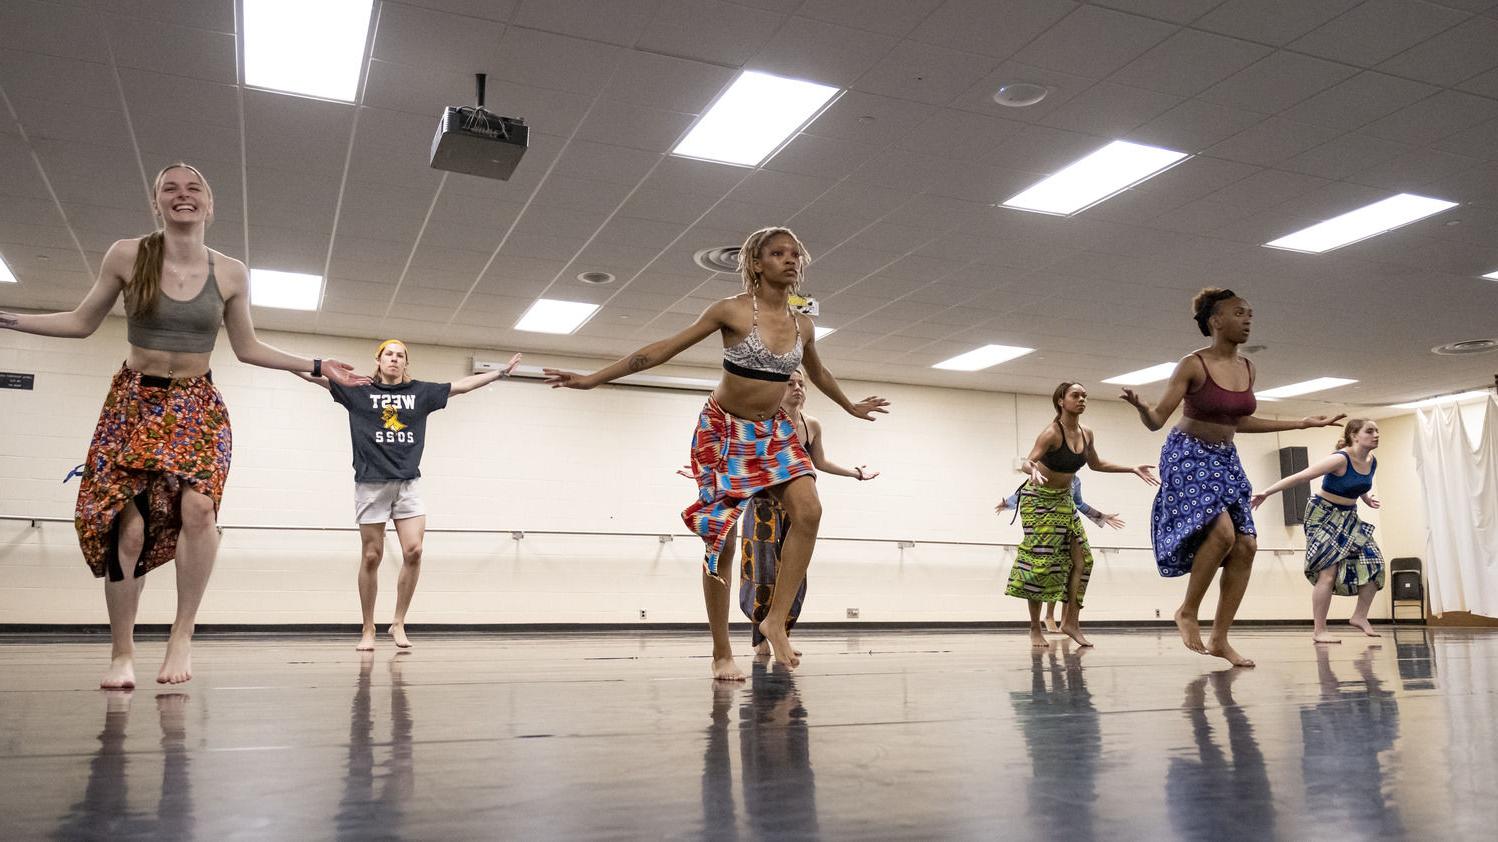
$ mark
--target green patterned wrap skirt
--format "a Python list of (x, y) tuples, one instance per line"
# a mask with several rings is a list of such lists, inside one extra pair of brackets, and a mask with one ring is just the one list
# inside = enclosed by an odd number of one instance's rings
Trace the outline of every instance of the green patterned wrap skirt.
[(1006, 594), (1031, 601), (1046, 602), (1066, 602), (1073, 562), (1070, 549), (1073, 539), (1078, 544), (1084, 566), (1076, 596), (1076, 607), (1081, 608), (1093, 563), (1091, 552), (1070, 488), (1053, 489), (1027, 482), (1020, 492), (1019, 513), (1024, 532), (1009, 578)]

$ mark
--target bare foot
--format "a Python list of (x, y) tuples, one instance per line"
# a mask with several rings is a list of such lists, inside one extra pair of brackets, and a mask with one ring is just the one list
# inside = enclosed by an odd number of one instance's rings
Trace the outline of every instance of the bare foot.
[(389, 628), (389, 632), (396, 646), (401, 649), (408, 649), (412, 648), (412, 644), (406, 635), (403, 624), (393, 624)]
[(363, 652), (371, 652), (375, 650), (375, 631), (372, 627), (362, 631), (361, 637), (356, 647), (356, 651)]
[(160, 684), (177, 684), (184, 683), (192, 678), (191, 653), (191, 637), (179, 637), (174, 634), (169, 638), (166, 654), (156, 680)]
[(135, 688), (135, 677), (133, 667), (133, 655), (121, 655), (112, 658), (110, 666), (102, 678), (99, 685), (101, 689), (116, 690), (129, 690)]
[(1078, 625), (1063, 625), (1060, 630), (1080, 646), (1085, 647), (1091, 647), (1092, 645), (1082, 634)]
[(1365, 636), (1374, 637), (1380, 637), (1381, 635), (1373, 630), (1370, 622), (1365, 618), (1350, 618), (1349, 624), (1361, 630)]
[(1206, 654), (1225, 659), (1235, 667), (1255, 667), (1255, 662), (1236, 652), (1226, 640), (1218, 641), (1214, 640), (1207, 648)]
[(1313, 632), (1313, 642), (1325, 644), (1342, 643), (1341, 639), (1326, 631)]
[(714, 657), (712, 664), (713, 678), (718, 681), (746, 681), (746, 675), (737, 665), (732, 655), (722, 657)]
[(1038, 628), (1031, 628), (1029, 631), (1029, 637), (1031, 645), (1035, 648), (1048, 648), (1050, 644), (1042, 630)]
[(1192, 651), (1203, 654), (1210, 654), (1206, 646), (1202, 641), (1199, 622), (1196, 617), (1186, 615), (1182, 610), (1178, 609), (1174, 616), (1174, 621), (1177, 626), (1182, 640), (1185, 646)]
[(790, 645), (789, 639), (784, 629), (784, 623), (771, 623), (770, 617), (760, 622), (760, 630), (772, 648), (772, 652), (776, 660), (792, 668), (799, 666), (799, 656)]
[(1044, 629), (1047, 633), (1054, 634), (1064, 633), (1061, 627), (1053, 618), (1046, 618), (1044, 621)]

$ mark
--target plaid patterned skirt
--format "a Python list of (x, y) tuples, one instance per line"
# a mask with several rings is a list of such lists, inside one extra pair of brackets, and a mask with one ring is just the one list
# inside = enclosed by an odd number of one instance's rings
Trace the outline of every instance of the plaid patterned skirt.
[[(769, 493), (760, 493), (749, 501), (746, 520), (741, 524), (741, 572), (739, 598), (741, 610), (751, 621), (751, 641), (756, 647), (766, 639), (758, 627), (768, 614), (776, 586), (779, 557), (789, 523), (783, 506)], [(799, 617), (807, 590), (807, 581), (803, 579), (792, 605), (786, 624), (787, 634), (793, 629)]]
[(1252, 488), (1243, 469), (1234, 444), (1230, 442), (1208, 442), (1172, 428), (1162, 449), (1159, 464), (1161, 484), (1153, 504), (1151, 518), (1153, 547), (1160, 575), (1168, 578), (1189, 574), (1205, 530), (1224, 511), (1228, 512), (1236, 532), (1256, 536), (1251, 507)]
[(180, 499), (184, 485), (211, 498), (217, 511), (230, 466), (233, 439), (227, 410), (209, 375), (175, 380), (145, 375), (123, 366), (113, 379), (90, 444), (75, 509), (75, 526), (86, 562), (96, 577), (119, 581), (125, 577), (117, 553), (119, 518), (125, 506), (133, 503), (145, 520), (145, 542), (133, 575), (140, 576), (174, 559), (180, 524)]
[(1333, 594), (1353, 597), (1364, 584), (1373, 583), (1380, 591), (1385, 585), (1385, 564), (1380, 549), (1373, 538), (1374, 526), (1360, 521), (1356, 504), (1344, 506), (1314, 495), (1309, 499), (1304, 516), (1306, 543), (1305, 576), (1314, 586), (1324, 569), (1335, 568)]
[(705, 541), (704, 569), (719, 580), (718, 561), (726, 535), (742, 513), (744, 502), (765, 489), (784, 484), (799, 476), (815, 476), (815, 469), (807, 452), (796, 435), (793, 422), (783, 409), (764, 421), (750, 421), (733, 418), (711, 396), (702, 410), (692, 443), (691, 470), (699, 489), (698, 499), (682, 513), (683, 522)]
[(1080, 546), (1084, 566), (1075, 600), (1077, 608), (1081, 608), (1090, 577), (1093, 561), (1086, 535), (1077, 512), (1071, 488), (1055, 489), (1027, 482), (1019, 493), (1019, 514), (1024, 532), (1005, 591), (1007, 595), (1038, 602), (1066, 602), (1069, 582), (1073, 567), (1071, 545), (1074, 539)]

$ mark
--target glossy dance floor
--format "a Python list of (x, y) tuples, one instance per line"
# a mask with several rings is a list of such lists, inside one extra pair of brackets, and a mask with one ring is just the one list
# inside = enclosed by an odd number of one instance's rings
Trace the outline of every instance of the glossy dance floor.
[[(1377, 643), (1347, 632), (1341, 645), (1315, 647), (1304, 629), (1247, 628), (1236, 642), (1260, 667), (1234, 671), (1182, 649), (1172, 631), (1092, 631), (1097, 648), (1085, 654), (1062, 642), (1033, 655), (1022, 632), (802, 632), (803, 667), (793, 675), (757, 664), (743, 686), (717, 685), (706, 678), (705, 635), (644, 634), (417, 637), (417, 651), (397, 656), (386, 638), (373, 656), (360, 658), (349, 639), (206, 639), (195, 649), (196, 678), (180, 690), (92, 691), (107, 645), (0, 638), (0, 835), (7, 839), (554, 839), (759, 838), (1268, 839), (1491, 838), (1498, 816), (1498, 632), (1390, 630)], [(153, 676), (162, 643), (143, 643), (142, 672)]]

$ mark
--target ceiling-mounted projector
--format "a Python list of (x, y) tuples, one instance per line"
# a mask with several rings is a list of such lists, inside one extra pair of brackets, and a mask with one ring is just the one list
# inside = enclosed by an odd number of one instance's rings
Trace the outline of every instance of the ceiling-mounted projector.
[(513, 174), (528, 146), (528, 129), (523, 119), (500, 116), (484, 108), (485, 74), (476, 74), (477, 106), (446, 107), (441, 118), (433, 141), (430, 164), (432, 168), (506, 181)]

